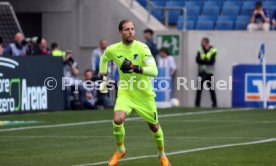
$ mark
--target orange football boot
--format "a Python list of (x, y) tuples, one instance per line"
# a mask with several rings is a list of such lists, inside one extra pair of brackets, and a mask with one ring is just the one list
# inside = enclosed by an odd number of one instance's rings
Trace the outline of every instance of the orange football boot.
[(161, 158), (160, 156), (160, 161), (162, 166), (171, 166), (171, 165), (167, 157), (166, 156), (162, 156)]
[(126, 153), (126, 148), (123, 153), (121, 153), (118, 151), (116, 151), (111, 159), (109, 160), (108, 165), (109, 166), (117, 166), (118, 163), (120, 159), (124, 157)]

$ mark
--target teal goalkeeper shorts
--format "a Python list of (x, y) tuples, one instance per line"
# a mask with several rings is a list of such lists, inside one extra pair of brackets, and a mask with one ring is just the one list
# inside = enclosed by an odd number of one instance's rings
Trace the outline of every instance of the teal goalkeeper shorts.
[(124, 111), (128, 115), (133, 111), (131, 110), (135, 110), (136, 112), (142, 119), (151, 124), (157, 124), (158, 122), (158, 115), (155, 102), (154, 97), (148, 98), (149, 99), (142, 101), (144, 102), (137, 102), (133, 101), (128, 97), (122, 96), (118, 96), (117, 100), (115, 105), (114, 112), (121, 110)]

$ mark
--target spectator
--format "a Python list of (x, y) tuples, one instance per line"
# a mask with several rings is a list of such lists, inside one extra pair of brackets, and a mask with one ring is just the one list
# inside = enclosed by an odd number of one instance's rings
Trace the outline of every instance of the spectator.
[(2, 37), (0, 35), (0, 56), (4, 55), (3, 54), (4, 49), (3, 49), (2, 45), (3, 41)]
[(31, 37), (33, 38), (26, 38), (26, 40), (28, 48), (27, 55), (33, 55), (35, 50), (38, 49), (37, 40), (40, 38), (36, 37)]
[(4, 51), (4, 55), (21, 56), (26, 56), (28, 51), (28, 47), (23, 35), (21, 32), (19, 32), (15, 34), (15, 42), (9, 44)]
[(58, 48), (58, 44), (55, 42), (54, 41), (51, 45), (51, 55), (55, 57), (63, 57), (64, 61), (65, 59), (65, 52), (61, 50)]
[[(76, 80), (78, 79), (77, 76), (79, 73), (78, 65), (76, 61), (73, 58), (73, 52), (71, 51), (67, 51), (65, 57), (64, 68), (63, 66), (64, 71), (65, 83), (68, 84), (71, 82), (72, 83)], [(74, 85), (71, 86), (73, 87), (70, 87), (66, 86), (65, 93), (65, 108), (67, 109), (71, 109), (71, 103), (72, 93), (74, 90)]]
[[(110, 93), (101, 93), (98, 89), (97, 94), (97, 98), (96, 105), (99, 106), (103, 106), (105, 108), (109, 108), (113, 107), (113, 106), (110, 99)], [(116, 83), (112, 81), (114, 80), (109, 80), (109, 83), (115, 84)], [(108, 88), (111, 88), (109, 85)], [(97, 86), (99, 87), (98, 83)]]
[[(100, 79), (100, 77), (94, 75), (92, 70), (88, 69), (86, 69), (84, 75), (85, 81), (93, 81), (95, 89), (91, 90), (85, 89), (85, 87), (80, 87), (81, 94), (82, 98), (81, 100), (84, 107), (84, 108), (91, 109), (95, 109), (99, 107), (97, 106), (101, 106), (104, 108), (110, 108), (114, 106), (111, 103), (110, 97), (110, 93), (102, 93), (98, 90), (95, 88), (99, 88), (99, 84), (102, 79)], [(113, 84), (114, 88), (115, 86), (115, 81), (113, 80), (108, 80), (109, 84)], [(108, 86), (108, 88), (112, 88), (112, 86)]]
[(37, 41), (38, 47), (33, 53), (33, 55), (50, 55), (50, 51), (49, 51), (47, 42), (45, 38), (39, 38)]
[[(82, 105), (83, 105), (85, 109), (95, 109), (97, 108), (95, 104), (96, 104), (96, 93), (95, 88), (92, 88), (81, 87), (81, 99)], [(95, 81), (95, 77), (94, 79), (92, 70), (88, 69), (84, 71), (84, 78), (86, 82), (86, 84), (91, 84), (91, 87), (96, 86), (92, 84), (93, 82), (91, 81)]]
[(158, 53), (158, 50), (156, 45), (153, 41), (154, 30), (153, 32), (153, 30), (148, 28), (149, 29), (145, 29), (143, 35), (144, 33), (144, 38), (146, 42), (145, 43), (149, 48), (155, 60), (156, 60), (157, 57), (156, 57)]
[(92, 70), (95, 76), (98, 76), (99, 72), (99, 67), (100, 59), (106, 48), (107, 48), (108, 44), (107, 40), (103, 39), (101, 41), (100, 39), (99, 46), (99, 47), (94, 50), (93, 50), (91, 58), (91, 64)]
[(274, 10), (272, 17), (272, 30), (276, 30), (276, 10)]
[(77, 78), (78, 73), (79, 75), (78, 65), (76, 61), (74, 61), (73, 56), (73, 52), (70, 50), (69, 50), (67, 51), (66, 52), (64, 66), (64, 76), (67, 77), (72, 78), (70, 79), (76, 80)]
[(211, 82), (212, 78), (214, 75), (214, 67), (217, 55), (217, 49), (209, 45), (209, 39), (205, 37), (206, 38), (203, 38), (201, 42), (201, 47), (203, 48), (199, 49), (199, 50), (196, 57), (196, 62), (198, 65), (198, 77), (200, 82), (200, 86), (198, 85), (196, 96), (195, 106), (200, 107), (201, 95), (202, 89), (204, 88), (203, 85), (205, 81), (209, 81), (206, 84), (210, 89), (212, 104), (213, 107), (217, 107), (217, 103), (216, 98), (215, 89), (210, 88), (213, 87)]
[(159, 50), (159, 55), (160, 57), (158, 59), (158, 67), (166, 69), (165, 70), (165, 76), (168, 77), (173, 77), (175, 74), (176, 70), (176, 66), (174, 58), (171, 56), (169, 56), (169, 53), (167, 49), (163, 47)]
[(251, 17), (249, 25), (247, 26), (247, 30), (250, 31), (260, 30), (269, 31), (270, 27), (269, 21), (269, 17), (268, 17), (266, 12), (263, 8), (262, 6), (262, 2), (258, 1), (257, 3), (256, 1), (255, 9)]

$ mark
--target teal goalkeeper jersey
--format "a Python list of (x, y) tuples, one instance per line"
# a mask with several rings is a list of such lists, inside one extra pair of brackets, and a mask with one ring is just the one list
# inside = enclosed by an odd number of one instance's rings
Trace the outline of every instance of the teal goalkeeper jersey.
[[(132, 44), (128, 45), (123, 44), (123, 42), (119, 42), (108, 47), (101, 58), (100, 65), (100, 74), (107, 73), (108, 61), (114, 60), (118, 68), (119, 72), (120, 80), (118, 92), (118, 97), (123, 96), (131, 98), (137, 102), (141, 101), (142, 103), (146, 98), (151, 97), (149, 98), (155, 97), (150, 79), (150, 77), (156, 77), (158, 72), (155, 61), (147, 45), (139, 41), (134, 40)], [(143, 73), (141, 74), (136, 73), (132, 72), (128, 73), (123, 73), (120, 68), (125, 58), (131, 61), (132, 64), (141, 66), (143, 69)]]

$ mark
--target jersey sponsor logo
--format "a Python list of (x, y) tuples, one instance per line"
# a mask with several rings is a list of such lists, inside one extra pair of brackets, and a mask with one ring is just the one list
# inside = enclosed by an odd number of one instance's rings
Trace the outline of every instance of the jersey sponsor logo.
[(121, 55), (119, 55), (115, 57), (119, 58), (122, 58), (124, 56)]
[(268, 73), (266, 77), (266, 85), (264, 89), (263, 85), (262, 74), (260, 73), (247, 73), (245, 76), (245, 101), (254, 102), (264, 101), (262, 100), (264, 99), (263, 92), (265, 91), (267, 101), (272, 102), (276, 102), (276, 74)]
[(134, 54), (134, 60), (138, 60), (139, 57), (138, 54)]

